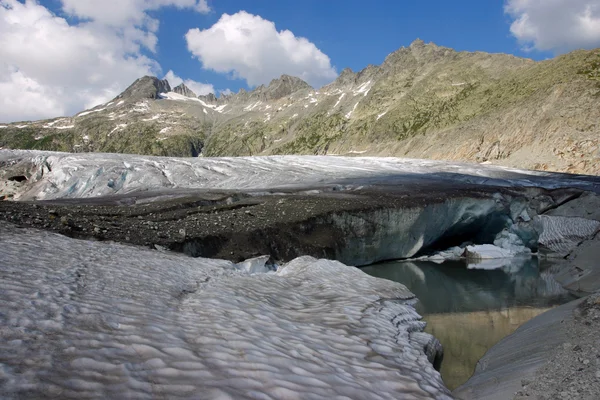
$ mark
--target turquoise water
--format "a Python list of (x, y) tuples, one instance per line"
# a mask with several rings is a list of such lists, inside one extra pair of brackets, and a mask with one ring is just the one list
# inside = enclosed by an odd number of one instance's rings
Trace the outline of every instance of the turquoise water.
[(402, 261), (377, 264), (365, 267), (361, 269), (370, 275), (403, 283), (418, 297), (417, 310), (424, 316), (428, 314), (467, 312), (491, 310), (499, 310), (520, 306), (543, 307), (561, 304), (573, 298), (553, 279), (547, 265), (541, 271), (537, 258), (516, 261), (507, 268), (492, 270), (467, 269), (464, 262), (448, 261), (442, 264), (421, 261), (415, 262)]

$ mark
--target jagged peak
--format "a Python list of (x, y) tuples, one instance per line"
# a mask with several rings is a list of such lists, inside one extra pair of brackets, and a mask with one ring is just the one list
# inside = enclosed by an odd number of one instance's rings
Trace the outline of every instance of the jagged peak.
[(209, 93), (205, 95), (201, 95), (197, 97), (198, 99), (202, 100), (207, 103), (212, 104), (218, 103), (217, 102), (218, 100), (215, 94), (213, 93)]
[(417, 37), (409, 46), (410, 49), (415, 48), (422, 47), (426, 46), (426, 44), (422, 39), (418, 38)]
[(183, 83), (172, 89), (173, 92), (180, 94), (187, 97), (193, 98), (197, 98), (198, 96), (190, 89)]
[(456, 54), (457, 52), (450, 48), (439, 46), (432, 42), (426, 43), (420, 39), (416, 39), (407, 47), (403, 47), (389, 54), (382, 65), (382, 67), (387, 68), (394, 65), (403, 68), (411, 66), (422, 65), (423, 63), (434, 62), (446, 56)]
[(155, 99), (159, 98), (159, 94), (171, 91), (171, 88), (167, 80), (161, 80), (154, 76), (144, 76), (135, 81), (124, 91), (117, 97), (122, 99), (133, 98), (137, 99), (146, 98)]
[(309, 84), (300, 78), (291, 75), (283, 74), (278, 78), (274, 79), (269, 83), (268, 88), (270, 88), (276, 85), (287, 84), (291, 85), (293, 87), (297, 87), (298, 89), (313, 88)]
[(357, 73), (355, 75), (355, 80), (359, 82), (368, 79), (373, 79), (380, 71), (380, 67), (376, 65), (370, 64), (369, 65)]
[(331, 83), (323, 87), (326, 88), (338, 88), (352, 85), (356, 82), (356, 78), (357, 74), (353, 72), (352, 68), (344, 68), (336, 79)]
[(306, 82), (300, 78), (284, 74), (278, 78), (271, 81), (267, 87), (262, 89), (262, 91), (266, 100), (277, 99), (290, 95), (300, 90), (312, 89), (312, 87)]
[(354, 74), (353, 70), (351, 68), (347, 67), (343, 69), (340, 74), (339, 77), (349, 76), (353, 76)]
[(241, 88), (238, 93), (230, 97), (231, 100), (245, 100), (249, 98), (252, 98), (264, 101), (274, 100), (288, 96), (300, 90), (311, 89), (313, 88), (311, 86), (300, 78), (284, 74), (278, 78), (274, 79), (266, 86), (263, 83), (248, 93), (244, 88)]

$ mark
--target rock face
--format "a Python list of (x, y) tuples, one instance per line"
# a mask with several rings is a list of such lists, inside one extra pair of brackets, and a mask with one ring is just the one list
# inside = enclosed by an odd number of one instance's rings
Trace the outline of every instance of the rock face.
[(600, 88), (597, 77), (600, 66), (599, 50), (577, 51), (549, 60), (538, 62), (509, 55), (462, 52), (419, 40), (388, 55), (380, 66), (371, 65), (355, 73), (348, 69), (343, 70), (335, 81), (316, 90), (300, 79), (285, 75), (255, 89), (217, 97), (210, 95), (195, 98), (187, 88), (180, 87), (169, 95), (168, 83), (151, 77), (143, 77), (113, 101), (69, 118), (3, 125), (0, 129), (0, 147), (74, 151), (94, 151), (165, 155), (192, 155), (190, 148), (202, 148), (202, 154), (208, 156), (226, 156), (288, 154), (359, 154), (473, 161), (525, 168), (595, 174), (600, 173)]
[(171, 88), (167, 80), (159, 80), (157, 77), (145, 76), (137, 80), (120, 95), (116, 99), (129, 99), (133, 100), (146, 99), (158, 99), (160, 93), (169, 92)]
[(267, 87), (260, 91), (261, 100), (269, 101), (272, 100), (277, 100), (301, 90), (311, 90), (312, 87), (302, 80), (293, 76), (283, 75), (277, 79), (273, 79)]
[(198, 98), (209, 104), (216, 104), (218, 100), (216, 96), (212, 93), (208, 93), (210, 94), (198, 96)]
[(176, 93), (180, 94), (184, 96), (193, 98), (197, 98), (196, 94), (184, 84), (183, 83), (173, 88), (173, 90), (172, 91)]

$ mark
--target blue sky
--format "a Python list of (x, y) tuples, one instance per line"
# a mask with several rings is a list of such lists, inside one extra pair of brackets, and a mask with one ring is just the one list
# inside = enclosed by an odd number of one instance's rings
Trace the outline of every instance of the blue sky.
[(368, 2), (355, 0), (335, 1), (309, 0), (300, 2), (284, 1), (254, 1), (218, 0), (211, 3), (214, 10), (208, 16), (171, 9), (154, 13), (161, 21), (161, 28), (158, 34), (159, 41), (158, 60), (165, 71), (171, 69), (188, 78), (212, 83), (218, 88), (238, 89), (247, 86), (243, 80), (232, 81), (226, 79), (223, 75), (202, 70), (198, 61), (188, 56), (184, 35), (191, 28), (207, 28), (213, 25), (223, 13), (233, 14), (242, 9), (276, 23), (277, 30), (287, 29), (313, 42), (321, 51), (330, 57), (332, 65), (340, 72), (345, 66), (357, 71), (371, 64), (380, 64), (389, 53), (409, 44), (417, 38), (459, 50), (509, 53), (538, 60), (553, 56), (550, 52), (524, 52), (514, 36), (510, 32), (511, 19), (503, 12), (503, 2), (496, 0), (464, 0), (458, 7), (457, 2), (443, 0), (415, 1), (374, 1)]
[[(212, 12), (205, 14), (169, 7), (148, 13), (160, 21), (157, 52), (153, 56), (159, 63), (165, 73), (171, 69), (183, 78), (213, 84), (217, 90), (228, 88), (236, 92), (242, 87), (247, 89), (249, 85), (242, 79), (233, 79), (225, 74), (203, 69), (199, 61), (189, 54), (184, 36), (189, 29), (196, 28), (205, 29), (215, 24), (224, 13), (232, 15), (243, 10), (275, 23), (277, 30), (290, 30), (297, 36), (305, 37), (312, 42), (324, 53), (329, 56), (338, 73), (347, 66), (356, 72), (370, 64), (380, 64), (389, 53), (409, 44), (417, 38), (458, 50), (508, 53), (539, 60), (553, 56), (551, 51), (523, 51), (517, 40), (510, 32), (511, 19), (504, 11), (504, 2), (500, 0), (465, 0), (457, 2), (443, 0), (391, 1), (376, 0), (368, 2), (356, 0), (307, 0), (299, 2), (289, 0), (271, 1), (213, 0), (208, 3)], [(58, 14), (62, 15), (60, 0), (40, 1)]]
[(184, 82), (199, 94), (214, 91), (248, 89), (286, 73), (300, 77), (316, 87), (331, 82), (345, 66), (358, 71), (370, 64), (380, 64), (388, 54), (418, 38), (457, 50), (499, 52), (541, 60), (579, 48), (600, 48), (600, 0), (431, 0), (409, 1), (307, 0), (301, 1), (279, 0), (0, 0), (0, 90), (7, 95), (0, 98), (0, 121), (67, 115), (106, 101), (119, 93), (138, 77), (147, 74), (169, 77), (172, 84)]

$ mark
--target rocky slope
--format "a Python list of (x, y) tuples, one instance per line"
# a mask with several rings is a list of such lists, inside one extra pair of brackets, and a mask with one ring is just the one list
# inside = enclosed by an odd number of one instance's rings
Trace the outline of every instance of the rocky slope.
[(213, 95), (197, 96), (183, 84), (171, 90), (169, 83), (152, 77), (141, 78), (111, 102), (67, 118), (0, 125), (0, 147), (72, 151), (93, 151), (182, 156), (228, 156), (282, 154), (357, 154), (474, 161), (545, 170), (600, 174), (600, 50), (577, 51), (550, 60), (539, 62), (502, 54), (460, 52), (417, 40), (408, 47), (392, 52), (380, 66), (369, 66), (357, 74), (346, 68), (334, 82), (316, 90), (298, 78), (285, 75), (253, 90), (217, 98)]

